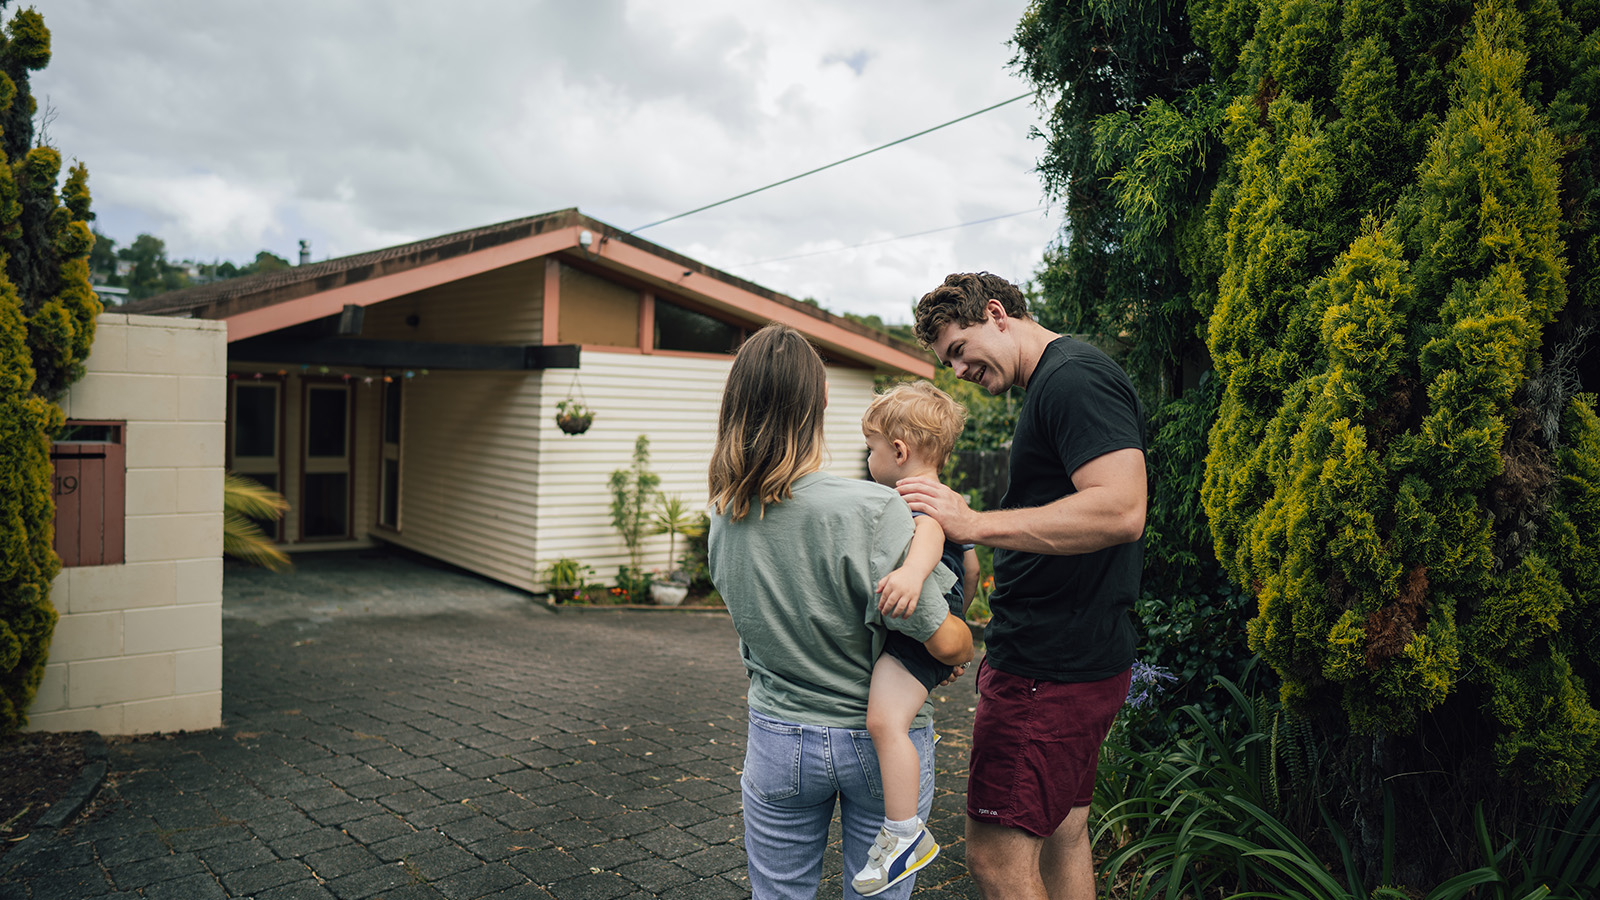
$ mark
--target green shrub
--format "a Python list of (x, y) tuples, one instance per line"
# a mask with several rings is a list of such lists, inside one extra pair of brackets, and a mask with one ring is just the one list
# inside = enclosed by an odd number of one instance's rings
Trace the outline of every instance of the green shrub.
[(630, 570), (636, 575), (642, 571), (642, 543), (651, 526), (651, 512), (661, 479), (649, 467), (649, 438), (641, 433), (636, 440), (630, 467), (612, 471), (609, 480), (609, 488), (612, 495), (610, 510), (612, 524), (622, 538), (630, 556)]
[(61, 565), (52, 548), (54, 512), (49, 438), (63, 422), (61, 410), (53, 402), (82, 374), (100, 307), (88, 283), (87, 255), (93, 243), (86, 221), (91, 217), (86, 168), (73, 165), (58, 197), (55, 189), (62, 156), (54, 148), (35, 144), (33, 122), (37, 107), (29, 89), (29, 72), (49, 63), (50, 35), (36, 10), (18, 11), (7, 27), (9, 41), (0, 42), (0, 254), (5, 268), (0, 275), (0, 511), (0, 664), (0, 737), (21, 727), (43, 674), (57, 614), (49, 599), (50, 586)]

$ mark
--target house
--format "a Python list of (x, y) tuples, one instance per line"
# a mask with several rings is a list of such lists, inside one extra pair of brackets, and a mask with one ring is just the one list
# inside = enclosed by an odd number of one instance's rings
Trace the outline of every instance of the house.
[[(527, 590), (542, 590), (542, 568), (557, 557), (576, 557), (607, 581), (629, 558), (609, 519), (608, 474), (628, 465), (637, 435), (649, 435), (652, 468), (661, 476), (661, 489), (700, 507), (707, 501), (706, 467), (731, 354), (747, 334), (772, 321), (792, 325), (810, 338), (828, 363), (830, 402), (826, 426), (831, 472), (866, 477), (859, 423), (878, 374), (932, 376), (932, 359), (922, 349), (715, 269), (568, 209), (367, 253), (183, 289), (128, 305), (125, 312), (222, 320), (228, 325), (226, 466), (284, 492), (292, 507), (276, 537), (292, 551), (392, 543)], [(556, 405), (572, 397), (596, 411), (591, 430), (567, 435), (555, 425)], [(666, 537), (647, 546), (646, 568), (668, 567)]]

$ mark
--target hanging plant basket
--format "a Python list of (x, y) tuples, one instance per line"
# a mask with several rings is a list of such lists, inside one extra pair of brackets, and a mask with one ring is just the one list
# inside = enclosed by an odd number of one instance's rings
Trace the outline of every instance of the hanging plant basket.
[(565, 433), (571, 435), (578, 435), (584, 433), (591, 427), (593, 419), (593, 413), (580, 407), (578, 411), (562, 411), (557, 413), (556, 422), (559, 428)]
[(556, 423), (563, 432), (569, 435), (578, 435), (587, 431), (592, 425), (594, 414), (583, 401), (581, 390), (575, 373), (568, 397), (557, 403)]

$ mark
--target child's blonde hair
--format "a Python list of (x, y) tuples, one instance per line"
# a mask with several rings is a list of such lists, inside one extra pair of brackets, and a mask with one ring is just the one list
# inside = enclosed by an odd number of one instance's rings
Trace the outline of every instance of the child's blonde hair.
[(968, 413), (962, 405), (930, 382), (918, 381), (899, 384), (875, 397), (862, 417), (862, 429), (865, 437), (880, 435), (890, 440), (902, 440), (942, 472), (964, 425)]

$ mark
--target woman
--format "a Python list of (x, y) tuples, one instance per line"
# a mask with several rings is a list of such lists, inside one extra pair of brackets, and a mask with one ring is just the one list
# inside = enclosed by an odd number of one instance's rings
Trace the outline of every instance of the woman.
[[(846, 873), (858, 872), (868, 863), (884, 812), (876, 755), (865, 722), (871, 672), (888, 628), (908, 634), (950, 665), (965, 664), (972, 656), (970, 631), (942, 602), (953, 577), (941, 567), (925, 582), (917, 608), (908, 618), (885, 620), (876, 609), (875, 585), (900, 564), (914, 531), (908, 508), (891, 487), (821, 473), (826, 378), (820, 356), (796, 330), (772, 324), (751, 337), (737, 353), (725, 389), (708, 481), (713, 508), (708, 550), (711, 575), (731, 614), (749, 677), (750, 726), (742, 785), (751, 889), (756, 898), (814, 898), (835, 801), (839, 802)], [(919, 815), (925, 820), (930, 810), (933, 784), (933, 731), (927, 705), (910, 731), (922, 766)], [(915, 878), (902, 878), (877, 895), (908, 898)], [(861, 897), (846, 879), (844, 896)]]

